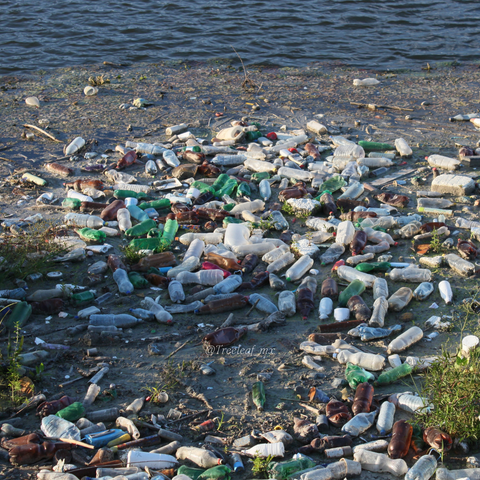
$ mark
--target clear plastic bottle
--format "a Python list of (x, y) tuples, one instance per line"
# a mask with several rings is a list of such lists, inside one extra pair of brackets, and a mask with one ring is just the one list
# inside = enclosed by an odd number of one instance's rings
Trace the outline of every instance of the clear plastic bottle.
[(350, 257), (345, 262), (349, 265), (355, 266), (358, 264), (365, 262), (374, 258), (374, 254), (370, 253), (362, 255), (357, 255)]
[(241, 257), (245, 256), (249, 254), (254, 254), (258, 256), (262, 256), (275, 248), (275, 243), (264, 241), (260, 243), (255, 243), (242, 245), (238, 245), (231, 248), (235, 254)]
[(263, 211), (265, 207), (265, 202), (262, 200), (258, 199), (253, 201), (241, 203), (237, 205), (232, 209), (230, 213), (234, 214), (243, 212), (244, 211), (248, 211), (252, 212)]
[(387, 455), (363, 449), (364, 450), (357, 450), (354, 454), (354, 460), (362, 464), (362, 470), (378, 473), (389, 473), (395, 476), (399, 477), (403, 475), (408, 471), (408, 467), (406, 463), (403, 459), (390, 459)]
[(170, 167), (174, 168), (180, 165), (180, 162), (176, 155), (173, 151), (169, 150), (165, 150), (163, 153), (163, 159)]
[(377, 430), (382, 437), (389, 433), (392, 429), (394, 421), (395, 411), (395, 405), (390, 402), (386, 401), (381, 404), (376, 426)]
[(287, 290), (283, 291), (279, 294), (278, 301), (278, 308), (286, 317), (290, 317), (296, 313), (296, 307), (295, 294), (292, 292)]
[(336, 271), (338, 276), (338, 277), (349, 282), (353, 282), (355, 280), (359, 280), (364, 283), (366, 288), (372, 288), (375, 281), (377, 277), (357, 270), (351, 267), (343, 265), (338, 267)]
[(158, 171), (155, 161), (152, 160), (148, 160), (145, 165), (145, 173), (148, 175), (156, 175), (156, 174)]
[(0, 290), (0, 298), (14, 299), (18, 300), (22, 300), (26, 295), (26, 291), (22, 288), (15, 288), (17, 289), (7, 290)]
[(313, 265), (314, 261), (309, 255), (304, 255), (289, 268), (286, 273), (286, 281), (292, 282), (298, 280), (309, 270), (310, 270)]
[(368, 323), (371, 327), (383, 327), (385, 322), (385, 317), (388, 310), (388, 303), (385, 297), (382, 296), (377, 298), (374, 302), (372, 315)]
[(448, 254), (444, 257), (446, 261), (450, 268), (460, 275), (465, 276), (470, 276), (474, 274), (475, 268), (474, 264), (471, 263), (457, 255), (452, 253), (453, 254)]
[(448, 305), (452, 303), (453, 295), (450, 283), (446, 280), (444, 280), (440, 282), (438, 286), (440, 294), (442, 298), (445, 302)]
[(134, 309), (129, 309), (130, 313), (134, 316), (143, 320), (150, 321), (154, 320), (155, 316), (153, 312), (141, 308), (138, 308)]
[(171, 301), (175, 303), (182, 303), (185, 299), (185, 295), (182, 284), (178, 281), (174, 280), (169, 283), (168, 287), (168, 291), (169, 295)]
[(320, 256), (320, 260), (323, 266), (329, 264), (336, 262), (345, 251), (345, 246), (338, 243), (334, 243)]
[(396, 281), (417, 283), (430, 282), (432, 275), (431, 271), (428, 269), (415, 268), (411, 267), (405, 268), (395, 268), (387, 274), (390, 279), (395, 282)]
[(140, 143), (128, 141), (126, 143), (126, 147), (129, 148), (135, 149), (137, 153), (150, 154), (156, 155), (160, 155), (167, 150), (163, 147), (152, 144), (146, 143)]
[(124, 294), (129, 295), (134, 292), (134, 288), (128, 277), (127, 273), (123, 268), (118, 268), (113, 274), (113, 278), (115, 282), (116, 282), (120, 292)]
[(360, 413), (356, 415), (349, 421), (343, 426), (341, 430), (345, 433), (355, 437), (360, 435), (367, 430), (372, 426), (375, 420), (378, 410), (373, 411), (368, 413)]
[(361, 146), (354, 143), (351, 143), (347, 145), (341, 145), (336, 148), (334, 152), (334, 156), (342, 156), (351, 157), (356, 160), (365, 157), (365, 151)]
[(397, 150), (401, 157), (409, 157), (413, 154), (412, 150), (406, 141), (402, 138), (399, 138), (395, 140), (395, 146)]
[(64, 220), (67, 226), (80, 227), (96, 228), (100, 228), (104, 226), (104, 221), (99, 217), (90, 215), (74, 213), (69, 213), (65, 215)]
[(263, 179), (260, 183), (259, 185), (260, 195), (266, 203), (270, 198), (271, 196), (271, 189), (270, 184), (267, 179)]
[(43, 418), (41, 424), (41, 429), (44, 434), (47, 438), (66, 438), (74, 440), (80, 441), (80, 432), (78, 428), (72, 423), (55, 415), (50, 415)]
[(374, 300), (379, 299), (377, 298), (383, 297), (388, 298), (389, 294), (387, 281), (383, 278), (377, 277), (374, 282), (373, 289), (373, 296)]
[(352, 222), (348, 221), (342, 221), (337, 228), (337, 234), (335, 240), (336, 243), (344, 246), (348, 245), (352, 242), (355, 232), (355, 228)]
[(345, 191), (345, 192), (337, 198), (342, 199), (355, 199), (362, 195), (364, 191), (364, 185), (359, 182), (353, 182)]
[(395, 311), (400, 311), (404, 308), (409, 304), (413, 297), (413, 293), (411, 289), (407, 287), (403, 287), (398, 290), (391, 296), (388, 299), (389, 309)]
[(433, 455), (424, 455), (411, 467), (405, 476), (405, 480), (429, 480), (433, 475), (437, 467), (437, 458)]
[(277, 312), (278, 308), (269, 300), (263, 296), (257, 293), (249, 295), (249, 303), (253, 306), (258, 310), (265, 313), (270, 314)]
[(239, 275), (231, 275), (220, 282), (214, 285), (213, 289), (214, 289), (215, 294), (227, 294), (232, 292), (238, 288), (243, 281), (242, 277)]
[(348, 362), (366, 369), (367, 370), (375, 371), (382, 370), (385, 364), (385, 358), (380, 355), (366, 353), (362, 352), (358, 352), (354, 353), (348, 350), (342, 349), (336, 356), (337, 360), (342, 364), (346, 364)]
[(417, 411), (424, 411), (428, 412), (433, 406), (429, 403), (428, 399), (406, 393), (401, 393), (399, 394), (394, 394), (389, 397), (388, 401), (394, 404), (398, 408), (410, 413), (414, 413)]
[(101, 390), (99, 386), (95, 384), (90, 384), (86, 394), (83, 401), (82, 402), (85, 407), (92, 405), (100, 391)]
[(409, 329), (390, 342), (387, 348), (387, 353), (389, 354), (402, 352), (415, 343), (419, 342), (423, 337), (423, 330), (416, 326), (414, 326)]
[(368, 245), (364, 248), (363, 252), (366, 253), (375, 253), (373, 254), (379, 253), (390, 250), (390, 245), (387, 241), (383, 241), (375, 245)]
[(95, 314), (100, 313), (100, 309), (94, 306), (93, 306), (80, 310), (74, 318), (76, 319), (83, 318), (87, 318)]
[(425, 300), (428, 296), (432, 294), (434, 290), (434, 286), (432, 283), (428, 282), (422, 282), (415, 290), (413, 293), (414, 298), (419, 301), (421, 301)]
[(274, 228), (278, 231), (282, 231), (289, 228), (289, 224), (281, 212), (277, 211), (272, 211), (269, 218), (272, 222), (274, 226)]
[(171, 314), (163, 309), (163, 307), (157, 303), (150, 297), (146, 297), (141, 301), (140, 305), (145, 308), (154, 313), (156, 319), (158, 323), (172, 324), (173, 318)]
[(295, 261), (295, 256), (290, 252), (286, 252), (280, 257), (279, 258), (268, 265), (266, 270), (271, 273), (273, 273), (281, 270)]
[(327, 221), (320, 218), (314, 217), (309, 217), (305, 223), (307, 227), (318, 231), (331, 232), (335, 231), (337, 227), (333, 224)]
[(319, 319), (322, 320), (326, 320), (331, 314), (333, 310), (333, 303), (332, 299), (328, 297), (325, 297), (321, 299), (319, 306)]
[(122, 208), (124, 209), (120, 209), (117, 213), (117, 219), (119, 227), (120, 230), (124, 232), (129, 229), (132, 228), (131, 216), (129, 210), (126, 208)]
[(202, 468), (210, 468), (214, 467), (223, 463), (223, 461), (210, 451), (201, 448), (193, 447), (180, 447), (176, 452), (176, 458), (179, 460), (189, 460), (197, 465)]
[(197, 268), (200, 262), (200, 259), (193, 256), (191, 256), (186, 259), (179, 265), (170, 269), (167, 273), (167, 277), (171, 278), (175, 278), (182, 272), (191, 272)]
[(90, 316), (89, 323), (90, 325), (99, 326), (114, 326), (120, 328), (130, 328), (135, 326), (140, 323), (141, 323), (141, 319), (137, 318), (134, 316), (127, 314), (119, 314), (115, 315), (111, 314), (94, 314)]
[(207, 286), (213, 286), (218, 284), (224, 279), (223, 272), (219, 270), (203, 270), (193, 273), (188, 271), (180, 272), (175, 278), (184, 285), (193, 284), (199, 284)]
[(290, 249), (288, 245), (283, 245), (279, 247), (274, 249), (269, 252), (268, 252), (262, 257), (262, 261), (268, 263), (268, 264), (272, 263), (286, 253), (290, 251)]
[(390, 235), (384, 232), (380, 231), (374, 230), (371, 228), (363, 228), (368, 237), (368, 240), (374, 243), (380, 243), (383, 241), (385, 241), (389, 243), (389, 245), (396, 245), (396, 243)]
[(420, 223), (422, 222), (413, 221), (404, 226), (400, 229), (399, 229), (397, 233), (403, 238), (410, 238), (417, 234), (421, 229), (422, 224)]

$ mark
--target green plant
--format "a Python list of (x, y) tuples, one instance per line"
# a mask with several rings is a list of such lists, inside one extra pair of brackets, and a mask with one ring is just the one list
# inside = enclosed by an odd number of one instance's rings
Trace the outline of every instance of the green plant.
[(223, 426), (224, 422), (224, 413), (225, 412), (221, 411), (221, 418), (218, 419), (218, 425), (217, 430), (220, 431), (221, 431), (221, 427)]
[(138, 263), (143, 256), (136, 250), (130, 246), (128, 245), (124, 247), (120, 247), (125, 258), (128, 264), (133, 264), (131, 265)]
[(286, 213), (288, 215), (296, 216), (296, 212), (295, 211), (291, 205), (285, 202), (282, 207), (282, 211)]
[(44, 371), (44, 366), (43, 361), (40, 365), (36, 365), (35, 368), (35, 380), (39, 380), (42, 378)]
[(439, 253), (441, 252), (443, 248), (442, 247), (439, 236), (436, 229), (432, 230), (432, 235), (430, 243), (431, 249), (432, 252)]
[(7, 355), (9, 363), (6, 374), (7, 383), (10, 393), (10, 401), (14, 404), (20, 403), (21, 385), (19, 370), (20, 369), (19, 356), (23, 348), (24, 337), (19, 335), (21, 330), (19, 324), (17, 323), (14, 330), (14, 338), (13, 343), (9, 337), (7, 348)]
[(256, 477), (263, 478), (268, 478), (268, 464), (273, 460), (273, 456), (269, 456), (265, 458), (259, 457), (254, 457), (253, 462), (252, 472)]

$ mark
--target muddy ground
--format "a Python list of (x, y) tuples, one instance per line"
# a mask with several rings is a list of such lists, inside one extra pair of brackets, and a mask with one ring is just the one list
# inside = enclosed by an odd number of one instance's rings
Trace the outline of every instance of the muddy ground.
[[(265, 132), (278, 130), (283, 124), (289, 129), (305, 128), (306, 122), (322, 114), (321, 121), (332, 131), (354, 140), (372, 140), (392, 143), (401, 136), (413, 147), (414, 156), (388, 173), (405, 168), (417, 169), (426, 165), (424, 156), (436, 153), (455, 157), (458, 144), (475, 146), (479, 136), (471, 123), (448, 122), (449, 116), (479, 111), (479, 71), (477, 66), (441, 66), (428, 70), (388, 72), (365, 72), (339, 66), (320, 65), (303, 68), (249, 69), (249, 77), (256, 87), (248, 91), (243, 90), (244, 72), (225, 65), (180, 63), (113, 67), (108, 65), (68, 68), (22, 76), (0, 78), (0, 218), (24, 218), (40, 211), (45, 218), (62, 221), (64, 209), (36, 207), (35, 198), (45, 191), (64, 199), (63, 179), (42, 169), (42, 163), (63, 157), (63, 146), (79, 135), (93, 143), (90, 149), (115, 161), (121, 156), (112, 150), (129, 140), (151, 142), (167, 140), (164, 127), (185, 122), (196, 136), (208, 139), (231, 121), (245, 117), (260, 122)], [(86, 349), (94, 345), (111, 370), (101, 382), (102, 392), (94, 404), (95, 409), (127, 405), (135, 398), (149, 395), (148, 389), (168, 387), (169, 403), (162, 405), (147, 403), (140, 415), (147, 421), (151, 413), (165, 415), (174, 407), (186, 415), (205, 409), (207, 405), (186, 395), (186, 384), (203, 394), (213, 408), (208, 417), (223, 417), (222, 431), (212, 434), (226, 438), (227, 444), (255, 429), (264, 432), (278, 425), (292, 433), (293, 416), (305, 416), (314, 421), (316, 415), (298, 404), (295, 388), (315, 386), (340, 399), (342, 387), (332, 388), (332, 380), (344, 377), (344, 367), (329, 359), (324, 359), (325, 373), (316, 374), (302, 365), (298, 345), (319, 327), (317, 309), (320, 298), (318, 293), (315, 308), (306, 322), (297, 315), (288, 319), (285, 326), (241, 338), (242, 349), (208, 355), (200, 344), (202, 336), (222, 324), (228, 314), (204, 317), (183, 314), (175, 315), (173, 327), (149, 322), (124, 332), (123, 337), (103, 344), (93, 344), (82, 334), (67, 338), (63, 329), (79, 323), (73, 318), (78, 308), (69, 304), (67, 318), (33, 315), (24, 329), (24, 353), (35, 349), (36, 336), (50, 343), (66, 343), (72, 348), (63, 354), (53, 352), (35, 389), (49, 398), (63, 393), (82, 399), (87, 389), (87, 378), (64, 385), (98, 363), (94, 358), (86, 356)], [(431, 315), (452, 316), (454, 328), (429, 342), (423, 340), (405, 353), (419, 357), (439, 354), (444, 346), (454, 349), (458, 344), (463, 323), (460, 307), (462, 300), (475, 294), (478, 281), (462, 278), (445, 268), (434, 271), (434, 284), (448, 277), (455, 295), (454, 306), (446, 306), (436, 290), (425, 302), (412, 301), (404, 311), (388, 314), (387, 325), (397, 324), (402, 313), (413, 313), (411, 324), (422, 326)], [(267, 401), (264, 413), (248, 407), (246, 396), (261, 371), (273, 374), (266, 385)], [(158, 292), (144, 290), (129, 297), (117, 295), (103, 307), (104, 313), (120, 313), (138, 305), (143, 295), (156, 296)], [(63, 271), (65, 283), (80, 283), (88, 266), (106, 256), (97, 255), (80, 264), (57, 264), (51, 269)], [(47, 187), (16, 187), (9, 179), (23, 168), (49, 181)], [(414, 186), (407, 176), (405, 185), (388, 186), (389, 191), (413, 196), (407, 212), (415, 211), (415, 190), (428, 188), (433, 176), (427, 177), (426, 185)], [(37, 132), (32, 140), (23, 139), (24, 124), (44, 125), (48, 120), (48, 131), (63, 143), (56, 143)], [(169, 426), (184, 435), (189, 444), (199, 444), (204, 436), (192, 431), (189, 420)], [(102, 75), (109, 80), (94, 97), (85, 97), (83, 91), (89, 77)], [(399, 246), (390, 250), (395, 262), (407, 257), (419, 258), (411, 250), (411, 240), (401, 240)], [(454, 209), (457, 216), (476, 218), (475, 197), (468, 197)], [(14, 469), (3, 465), (1, 474), (8, 478), (33, 476), (38, 467)], [(352, 343), (367, 352), (384, 353), (389, 340), (366, 344), (352, 338)], [(141, 110), (122, 110), (118, 107), (141, 96), (154, 104)], [(375, 391), (380, 394), (414, 389), (411, 379)], [(367, 88), (353, 87), (353, 79), (376, 76), (381, 85)], [(79, 170), (85, 159), (60, 161), (77, 171), (75, 178), (98, 177)], [(22, 416), (26, 429), (38, 429), (39, 419), (31, 412)], [(234, 312), (238, 323), (265, 316), (254, 310), (246, 320), (247, 309)], [(141, 165), (126, 170), (138, 177), (139, 184), (150, 182)], [(29, 282), (29, 291), (55, 287), (56, 281)], [(317, 280), (319, 287), (332, 266), (321, 266), (317, 259), (313, 268), (320, 270)], [(210, 361), (217, 374), (205, 377), (198, 369), (198, 365)], [(110, 273), (97, 290), (117, 292)], [(464, 467), (464, 455), (454, 453), (445, 464)], [(289, 217), (292, 231), (304, 232), (304, 220)], [(41, 102), (40, 110), (26, 105), (24, 98), (37, 95)], [(404, 108), (379, 108), (372, 110), (355, 106), (351, 102)], [(159, 344), (161, 355), (149, 355), (148, 345)], [(180, 255), (187, 249), (176, 241), (173, 252)], [(117, 252), (124, 241), (108, 238)], [(237, 478), (254, 478), (246, 458), (247, 472)], [(461, 172), (476, 178), (478, 173), (463, 166)], [(374, 302), (370, 290), (363, 297), (369, 306)], [(474, 332), (476, 320), (472, 318), (465, 331)], [(167, 360), (167, 356), (188, 340), (188, 344)], [(0, 289), (15, 288), (14, 282), (4, 282)], [(390, 292), (407, 285), (389, 283)], [(361, 478), (388, 478), (368, 473)], [(7, 343), (4, 335), (1, 347), (5, 356)], [(269, 203), (277, 201), (277, 188)], [(181, 382), (171, 388), (172, 378)], [(317, 461), (325, 461), (324, 457), (313, 455)], [(280, 364), (287, 364), (288, 368), (279, 371)], [(436, 301), (438, 309), (427, 308)], [(273, 293), (267, 287), (259, 293)], [(328, 134), (317, 139), (328, 141)], [(417, 386), (421, 377), (413, 376)]]

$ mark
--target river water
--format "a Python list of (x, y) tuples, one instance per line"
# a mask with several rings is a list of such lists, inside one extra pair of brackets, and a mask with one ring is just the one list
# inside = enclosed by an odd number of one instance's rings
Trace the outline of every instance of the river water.
[(275, 1), (201, 0), (156, 1), (150, 0), (114, 1), (72, 0), (0, 0), (0, 75), (57, 67), (100, 63), (106, 60), (120, 63), (149, 62), (153, 63), (169, 60), (219, 61), (232, 60), (236, 66), (239, 62), (231, 46), (236, 49), (246, 64), (264, 64), (299, 67), (314, 62), (340, 62), (354, 67), (380, 69), (413, 68), (429, 63), (458, 61), (475, 62), (480, 60), (480, 52), (477, 39), (480, 16), (480, 3), (476, 0), (279, 0)]

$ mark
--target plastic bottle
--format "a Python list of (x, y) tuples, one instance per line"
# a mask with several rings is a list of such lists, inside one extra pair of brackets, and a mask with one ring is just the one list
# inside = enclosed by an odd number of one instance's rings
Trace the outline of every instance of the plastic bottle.
[(377, 430), (382, 437), (389, 433), (392, 429), (394, 421), (395, 409), (395, 405), (390, 402), (386, 401), (381, 404), (376, 426)]
[(354, 295), (349, 299), (347, 303), (347, 307), (351, 313), (353, 313), (356, 319), (357, 320), (365, 322), (368, 322), (372, 314), (371, 310), (367, 306), (362, 298), (358, 295)]
[(226, 278), (219, 283), (215, 284), (214, 289), (215, 294), (227, 294), (232, 292), (238, 288), (243, 281), (241, 276), (237, 275), (233, 275)]
[[(313, 265), (314, 261), (309, 255), (304, 255), (289, 268), (286, 273), (286, 281), (292, 282), (298, 280), (309, 270), (310, 270)], [(270, 270), (267, 267), (267, 270), (272, 271)], [(272, 264), (269, 267), (270, 267), (274, 264)]]
[(375, 410), (369, 413), (359, 413), (349, 421), (341, 428), (342, 432), (346, 433), (352, 436), (358, 436), (370, 428), (373, 424), (378, 411)]
[(228, 312), (242, 308), (247, 305), (248, 301), (248, 297), (243, 296), (238, 294), (236, 295), (230, 296), (227, 298), (216, 300), (211, 301), (199, 308), (194, 310), (194, 314), (213, 314), (225, 312)]
[(255, 457), (266, 458), (270, 456), (275, 457), (283, 457), (285, 452), (285, 445), (281, 442), (277, 442), (275, 443), (262, 443), (248, 449), (242, 451), (242, 455), (246, 455), (251, 457)]
[(278, 271), (293, 263), (295, 260), (293, 253), (289, 252), (288, 252), (284, 254), (279, 258), (270, 264), (268, 265), (266, 270), (271, 273), (277, 272)]
[(266, 202), (270, 199), (271, 195), (271, 191), (270, 182), (267, 181), (269, 180), (264, 179), (259, 183), (259, 187), (260, 195), (263, 199), (265, 203)]
[(284, 462), (270, 462), (267, 466), (270, 478), (287, 479), (292, 474), (315, 466), (315, 462), (308, 457), (301, 454), (296, 454), (292, 460)]
[(123, 268), (118, 268), (113, 274), (113, 278), (115, 282), (116, 282), (120, 292), (127, 295), (133, 294), (134, 288), (128, 277), (127, 273)]
[(80, 431), (74, 424), (69, 421), (54, 415), (50, 415), (43, 418), (41, 424), (41, 429), (44, 434), (47, 438), (66, 438), (80, 441)]
[(432, 274), (429, 269), (414, 268), (410, 267), (406, 268), (395, 269), (391, 270), (391, 272), (387, 274), (392, 281), (397, 281), (417, 283), (429, 282), (431, 280)]
[(437, 460), (436, 456), (432, 455), (425, 455), (420, 457), (416, 463), (411, 467), (405, 476), (405, 480), (429, 480), (433, 475), (437, 467)]
[(86, 292), (82, 292), (71, 295), (70, 299), (75, 305), (79, 305), (92, 302), (95, 298), (94, 292), (90, 291), (84, 291)]
[(401, 365), (381, 374), (378, 378), (376, 382), (377, 385), (387, 385), (393, 383), (400, 378), (401, 378), (412, 373), (413, 369), (411, 365), (407, 363)]
[[(27, 322), (31, 315), (32, 311), (32, 306), (26, 302), (22, 301), (17, 303), (13, 308), (11, 313), (5, 322), (6, 330), (12, 331), (16, 328), (22, 328)], [(6, 312), (5, 309), (2, 309), (1, 313), (5, 316)]]
[[(223, 273), (219, 270), (202, 270), (195, 273), (185, 271), (179, 273), (175, 278), (184, 285), (189, 284), (199, 284), (207, 286), (214, 286), (223, 281)], [(241, 277), (240, 282), (241, 284)]]
[(395, 146), (397, 150), (401, 157), (409, 157), (413, 154), (412, 150), (406, 141), (402, 138), (399, 138), (395, 140)]
[(423, 439), (427, 444), (436, 449), (446, 452), (450, 450), (453, 445), (453, 441), (450, 435), (447, 434), (435, 427), (429, 427), (424, 430), (423, 435)]
[(11, 299), (22, 300), (26, 295), (26, 291), (22, 288), (15, 288), (17, 289), (7, 290), (0, 290), (0, 298), (6, 298)]
[(460, 275), (465, 276), (472, 276), (475, 270), (475, 266), (471, 263), (457, 255), (452, 253), (453, 254), (448, 254), (444, 257), (446, 261), (450, 268)]
[(426, 282), (422, 282), (415, 290), (413, 293), (414, 298), (417, 300), (421, 301), (425, 300), (428, 296), (432, 294), (434, 290), (434, 286), (432, 283)]
[(381, 296), (376, 299), (373, 305), (373, 311), (371, 317), (369, 321), (369, 325), (373, 327), (383, 327), (385, 322), (385, 317), (388, 310), (388, 303), (385, 297)]
[(143, 301), (142, 299), (141, 306), (154, 313), (156, 318), (157, 322), (161, 323), (170, 324), (172, 323), (173, 319), (172, 315), (166, 311), (150, 297), (145, 297)]
[(390, 245), (387, 241), (383, 241), (375, 245), (366, 245), (363, 251), (365, 253), (375, 253), (373, 254), (379, 253), (390, 250)]
[(344, 291), (340, 293), (338, 305), (341, 307), (347, 306), (348, 301), (352, 296), (360, 295), (364, 292), (365, 288), (365, 284), (360, 280), (353, 280), (350, 284)]
[(328, 297), (325, 297), (321, 299), (319, 306), (319, 316), (320, 320), (326, 320), (331, 314), (333, 310), (333, 303), (332, 299)]
[(355, 228), (352, 223), (353, 222), (347, 221), (342, 221), (337, 228), (337, 233), (335, 241), (337, 243), (344, 246), (350, 244), (354, 237), (355, 232)]
[(355, 416), (361, 413), (369, 413), (370, 409), (373, 399), (374, 390), (373, 386), (368, 383), (364, 382), (359, 384), (356, 389), (355, 395), (352, 406), (352, 411)]
[(385, 364), (385, 358), (380, 355), (365, 353), (361, 352), (353, 353), (347, 350), (342, 350), (338, 353), (333, 356), (342, 364), (346, 364), (348, 362), (366, 369), (374, 371), (382, 370)]
[(99, 217), (94, 216), (75, 213), (69, 213), (65, 215), (64, 220), (67, 226), (81, 227), (96, 228), (100, 228), (104, 226), (104, 221)]
[(366, 273), (360, 272), (354, 268), (343, 265), (340, 265), (336, 270), (338, 277), (349, 282), (353, 282), (355, 280), (359, 280), (363, 282), (366, 288), (372, 288), (375, 281), (377, 277)]
[(140, 319), (128, 314), (94, 314), (90, 316), (89, 323), (90, 325), (99, 326), (107, 326), (111, 325), (115, 326), (119, 328), (130, 328), (135, 326), (139, 323), (141, 323)]
[(176, 452), (176, 458), (179, 460), (189, 460), (197, 465), (202, 468), (210, 468), (223, 463), (223, 461), (212, 453), (211, 451), (200, 448), (194, 447), (180, 447)]
[(386, 300), (388, 301), (389, 309), (395, 311), (400, 311), (408, 305), (413, 297), (413, 293), (411, 289), (407, 287), (403, 287), (398, 290), (391, 296)]
[[(365, 232), (361, 231), (356, 231), (350, 244), (350, 249), (352, 253), (353, 256), (360, 254), (364, 249), (367, 243), (367, 235)], [(370, 254), (372, 258), (374, 256)], [(365, 255), (362, 256), (365, 257)], [(370, 259), (370, 257), (367, 258)]]
[(295, 294), (292, 292), (287, 290), (283, 291), (279, 294), (278, 301), (278, 308), (286, 317), (290, 317), (296, 313), (296, 309)]
[(409, 329), (390, 342), (387, 348), (387, 353), (389, 354), (402, 352), (409, 347), (423, 338), (423, 330), (416, 326), (414, 326)]
[(408, 471), (408, 467), (406, 463), (403, 459), (390, 459), (387, 455), (363, 449), (355, 451), (354, 456), (354, 460), (362, 464), (362, 470), (378, 473), (389, 473), (395, 476), (399, 477), (403, 475)]
[(171, 301), (175, 303), (182, 303), (185, 299), (185, 295), (182, 284), (178, 281), (174, 280), (169, 283), (168, 287), (168, 291), (169, 295)]
[(323, 266), (324, 265), (330, 264), (336, 262), (345, 251), (345, 247), (344, 246), (337, 243), (333, 243), (325, 252), (325, 253), (320, 256), (320, 260)]
[(388, 452), (390, 457), (394, 459), (402, 458), (406, 456), (410, 447), (410, 444), (413, 431), (413, 427), (404, 420), (398, 420), (393, 426), (392, 433), (392, 437), (388, 447)]
[(260, 311), (270, 314), (274, 313), (278, 311), (278, 309), (272, 302), (261, 295), (255, 293), (250, 295), (248, 300), (250, 304)]
[(446, 280), (442, 280), (438, 285), (439, 290), (441, 297), (445, 302), (448, 305), (452, 303), (453, 295), (450, 283)]

